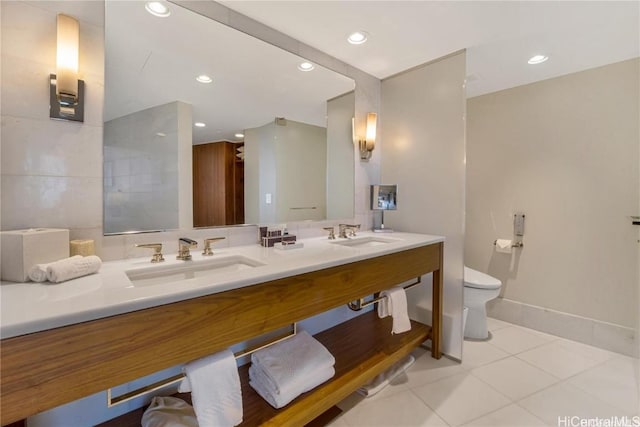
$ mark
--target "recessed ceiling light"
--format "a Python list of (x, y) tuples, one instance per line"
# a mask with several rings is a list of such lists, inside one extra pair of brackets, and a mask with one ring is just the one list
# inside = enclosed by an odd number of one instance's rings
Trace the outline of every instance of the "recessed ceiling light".
[(298, 65), (298, 69), (302, 71), (310, 71), (314, 69), (315, 68), (313, 64), (305, 61), (306, 62), (303, 62)]
[(364, 31), (358, 31), (351, 33), (348, 37), (348, 42), (355, 45), (362, 44), (366, 42), (368, 38), (368, 33)]
[(198, 82), (203, 83), (210, 83), (212, 82), (212, 78), (207, 75), (206, 75), (202, 74), (204, 75), (199, 75), (196, 79)]
[(195, 121), (194, 126), (199, 127), (205, 127), (206, 125), (205, 123), (201, 122), (196, 122)]
[(548, 56), (542, 55), (534, 55), (528, 60), (528, 64), (533, 65), (542, 63), (548, 60), (549, 59)]
[(156, 135), (160, 137), (165, 137), (166, 135), (165, 133), (161, 132), (157, 132)]
[(160, 17), (168, 17), (171, 13), (167, 6), (161, 2), (157, 1), (150, 1), (145, 4), (145, 9), (150, 13), (155, 16)]
[(244, 134), (242, 133), (236, 133), (235, 136), (237, 138), (244, 138)]

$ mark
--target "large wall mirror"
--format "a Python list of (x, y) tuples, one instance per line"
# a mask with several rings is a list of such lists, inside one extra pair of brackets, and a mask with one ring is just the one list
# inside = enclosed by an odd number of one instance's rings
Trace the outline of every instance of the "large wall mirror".
[(165, 17), (154, 16), (146, 10), (143, 1), (107, 1), (105, 7), (105, 46), (106, 54), (104, 132), (104, 234), (210, 226), (347, 218), (354, 217), (354, 154), (351, 125), (354, 109), (353, 80), (313, 63), (313, 70), (301, 71), (304, 59), (174, 4), (168, 4), (170, 15)]

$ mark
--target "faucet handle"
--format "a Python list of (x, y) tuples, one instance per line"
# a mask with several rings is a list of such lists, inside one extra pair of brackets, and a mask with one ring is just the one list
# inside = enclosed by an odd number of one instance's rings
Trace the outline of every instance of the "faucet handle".
[(221, 240), (225, 239), (225, 237), (213, 237), (215, 238), (210, 238), (204, 239), (204, 248), (202, 254), (204, 256), (210, 256), (214, 255), (214, 254), (211, 248), (211, 243)]
[(149, 248), (154, 249), (154, 253), (150, 262), (153, 263), (163, 262), (164, 258), (162, 252), (162, 244), (160, 243), (152, 243), (148, 244), (136, 244), (135, 247), (145, 248)]
[(193, 240), (189, 238), (181, 237), (183, 238), (179, 238), (179, 245), (182, 245), (188, 247), (193, 248), (197, 247), (197, 241)]
[(349, 237), (356, 237), (356, 231), (360, 230), (361, 226), (360, 224), (356, 224), (354, 225), (350, 225), (347, 227), (350, 231)]
[(335, 230), (333, 226), (329, 227), (323, 227), (323, 229), (329, 231), (328, 239), (332, 240), (336, 238), (335, 235)]

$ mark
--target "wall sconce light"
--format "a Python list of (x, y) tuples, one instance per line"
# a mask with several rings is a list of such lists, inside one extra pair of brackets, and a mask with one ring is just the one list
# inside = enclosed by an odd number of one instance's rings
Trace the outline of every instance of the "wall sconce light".
[(368, 113), (367, 117), (365, 139), (356, 136), (355, 127), (355, 119), (352, 119), (352, 130), (354, 143), (358, 143), (361, 160), (367, 160), (371, 158), (375, 145), (376, 134), (377, 118), (377, 113)]
[(50, 118), (83, 122), (84, 118), (84, 82), (78, 79), (79, 47), (79, 23), (75, 18), (62, 14), (57, 14), (57, 51), (56, 74), (50, 74)]

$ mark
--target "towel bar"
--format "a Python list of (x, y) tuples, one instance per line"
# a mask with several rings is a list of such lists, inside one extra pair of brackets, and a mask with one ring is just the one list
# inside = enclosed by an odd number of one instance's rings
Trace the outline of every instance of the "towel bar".
[[(371, 300), (365, 302), (363, 297), (358, 300), (350, 302), (347, 304), (350, 309), (354, 311), (359, 311), (364, 308), (373, 304), (381, 300), (386, 297), (376, 297)], [(416, 281), (410, 284), (403, 287), (406, 290), (418, 285), (421, 284), (421, 276), (416, 278)]]
[[(169, 386), (180, 382), (185, 377), (184, 372), (170, 377), (117, 396), (113, 396), (112, 388), (107, 389), (107, 405), (109, 408), (149, 393)], [(290, 331), (277, 337), (273, 340), (233, 354), (236, 360), (249, 355), (257, 351), (290, 338), (297, 334), (297, 323), (292, 323)]]

